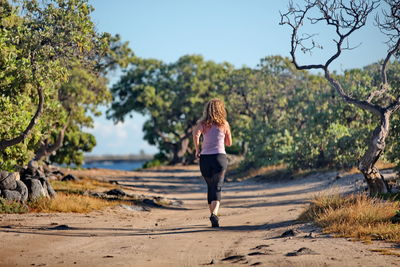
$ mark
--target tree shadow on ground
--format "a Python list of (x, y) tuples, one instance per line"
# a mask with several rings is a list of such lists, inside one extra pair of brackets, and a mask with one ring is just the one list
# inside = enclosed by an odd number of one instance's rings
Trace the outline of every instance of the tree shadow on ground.
[(167, 228), (153, 228), (149, 229), (129, 228), (111, 228), (103, 227), (99, 228), (93, 227), (72, 227), (66, 226), (60, 228), (56, 227), (39, 226), (35, 227), (9, 226), (0, 226), (0, 233), (26, 234), (56, 236), (73, 237), (101, 237), (146, 236), (152, 237), (169, 235), (184, 234), (192, 234), (210, 232), (237, 232), (260, 231), (268, 231), (283, 227), (287, 227), (299, 224), (299, 222), (295, 220), (290, 220), (286, 221), (256, 225), (246, 225), (224, 226), (215, 229), (205, 225), (195, 225), (183, 227)]

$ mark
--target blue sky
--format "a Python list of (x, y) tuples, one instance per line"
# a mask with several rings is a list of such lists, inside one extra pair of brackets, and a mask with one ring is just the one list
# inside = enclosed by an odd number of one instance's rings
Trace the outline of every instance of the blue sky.
[[(270, 55), (289, 56), (290, 44), (290, 27), (279, 25), (280, 19), (279, 11), (286, 11), (288, 1), (283, 0), (161, 0), (90, 0), (95, 9), (92, 16), (99, 32), (119, 33), (124, 41), (129, 41), (131, 47), (137, 56), (145, 58), (154, 58), (169, 62), (173, 62), (185, 54), (201, 54), (208, 60), (219, 62), (227, 61), (237, 67), (246, 66), (255, 67), (263, 57)], [(132, 119), (128, 119), (122, 124), (115, 125), (103, 116), (95, 119), (95, 128), (87, 130), (96, 136), (97, 145), (90, 154), (137, 154), (141, 150), (150, 153), (156, 153), (157, 149), (149, 145), (143, 140), (142, 126), (145, 118), (135, 113)], [(383, 36), (373, 25), (372, 16), (368, 23), (367, 27), (356, 33), (350, 41), (351, 46), (361, 44), (356, 50), (346, 51), (340, 59), (332, 65), (332, 70), (342, 71), (346, 69), (361, 67), (377, 61), (385, 56), (386, 49)], [(299, 54), (299, 58), (302, 63), (319, 63), (329, 55), (333, 48), (332, 41), (334, 31), (323, 25), (317, 25), (309, 30), (310, 33), (317, 33), (324, 50), (318, 51), (311, 56)], [(111, 79), (111, 84), (119, 79), (117, 72)], [(295, 0), (295, 3), (303, 1)]]

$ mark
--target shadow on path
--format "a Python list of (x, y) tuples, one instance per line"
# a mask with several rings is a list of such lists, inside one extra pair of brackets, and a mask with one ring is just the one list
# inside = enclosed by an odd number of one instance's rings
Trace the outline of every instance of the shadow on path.
[(124, 228), (101, 228), (79, 227), (68, 227), (64, 230), (57, 230), (56, 227), (30, 227), (8, 226), (4, 226), (0, 227), (0, 232), (4, 233), (23, 234), (45, 235), (50, 236), (81, 237), (109, 237), (132, 236), (158, 236), (171, 235), (188, 234), (210, 232), (235, 232), (260, 231), (264, 230), (267, 231), (282, 227), (286, 227), (298, 224), (300, 223), (294, 219), (286, 221), (256, 225), (223, 226), (219, 228), (213, 228), (203, 225), (194, 225), (185, 227), (165, 228), (157, 229), (159, 228), (146, 229)]

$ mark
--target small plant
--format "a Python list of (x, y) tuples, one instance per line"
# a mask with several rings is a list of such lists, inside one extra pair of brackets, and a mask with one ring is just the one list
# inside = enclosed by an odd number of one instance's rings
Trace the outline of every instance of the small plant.
[(9, 201), (5, 199), (0, 197), (0, 213), (8, 213), (6, 214), (15, 213), (24, 213), (28, 212), (28, 210), (27, 206), (19, 202), (15, 202)]

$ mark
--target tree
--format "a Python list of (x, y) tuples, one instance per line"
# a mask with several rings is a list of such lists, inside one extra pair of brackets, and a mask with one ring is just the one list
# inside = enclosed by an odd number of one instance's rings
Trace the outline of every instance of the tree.
[[(68, 80), (61, 85), (58, 90), (58, 100), (68, 116), (63, 124), (58, 121), (54, 122), (54, 126), (48, 136), (40, 141), (40, 145), (35, 154), (35, 159), (39, 160), (57, 152), (58, 156), (51, 158), (59, 163), (75, 164), (80, 165), (83, 161), (83, 151), (88, 152), (96, 144), (93, 136), (89, 138), (90, 134), (81, 132), (82, 127), (92, 127), (93, 122), (91, 114), (97, 116), (101, 114), (97, 109), (98, 105), (103, 105), (110, 102), (111, 98), (111, 94), (108, 88), (108, 73), (119, 67), (126, 67), (133, 58), (133, 53), (129, 47), (127, 42), (122, 43), (119, 35), (113, 36), (105, 33), (97, 37), (97, 44), (92, 50), (89, 56), (92, 63), (93, 67), (89, 68), (78, 63), (69, 70), (69, 75)], [(57, 150), (64, 146), (68, 146), (68, 149)], [(64, 143), (64, 137), (68, 134), (68, 140)], [(70, 155), (72, 151), (75, 156)], [(83, 142), (76, 142), (80, 140)]]
[[(120, 37), (104, 33), (97, 33), (89, 15), (93, 9), (86, 0), (57, 0), (35, 1), (22, 0), (11, 3), (5, 0), (0, 0), (0, 48), (0, 84), (1, 88), (0, 111), (0, 148), (1, 168), (12, 169), (14, 165), (24, 165), (30, 158), (43, 159), (56, 151), (64, 144), (64, 138), (67, 134), (70, 140), (87, 140), (81, 144), (74, 142), (65, 142), (70, 145), (78, 145), (69, 151), (87, 150), (94, 145), (93, 138), (87, 138), (79, 129), (92, 126), (92, 119), (89, 111), (93, 114), (99, 114), (97, 107), (111, 99), (107, 86), (107, 74), (119, 66), (127, 66), (133, 54), (126, 43), (121, 42)], [(57, 159), (62, 161), (62, 156), (58, 155)]]
[[(385, 141), (388, 135), (390, 127), (390, 117), (400, 108), (400, 95), (398, 91), (392, 90), (387, 77), (387, 68), (391, 58), (399, 56), (400, 44), (400, 0), (387, 0), (383, 1), (389, 6), (389, 11), (383, 11), (383, 20), (376, 16), (376, 23), (388, 38), (387, 44), (389, 48), (387, 55), (381, 64), (380, 79), (379, 85), (370, 88), (368, 95), (357, 94), (353, 95), (349, 94), (343, 84), (333, 76), (329, 69), (331, 63), (341, 55), (343, 50), (349, 50), (354, 49), (348, 45), (348, 37), (364, 26), (368, 18), (379, 5), (379, 1), (359, 0), (354, 1), (334, 0), (306, 0), (304, 8), (296, 6), (291, 2), (287, 13), (281, 14), (281, 24), (290, 26), (292, 30), (290, 55), (294, 64), (298, 70), (313, 69), (319, 69), (323, 71), (325, 77), (344, 101), (371, 113), (375, 116), (377, 126), (373, 131), (366, 152), (361, 158), (359, 164), (359, 170), (363, 173), (371, 195), (388, 192), (388, 188), (381, 173), (375, 165), (385, 149)], [(309, 52), (319, 46), (314, 40), (314, 35), (305, 34), (301, 35), (298, 30), (308, 21), (312, 24), (323, 22), (333, 27), (336, 33), (336, 49), (326, 62), (319, 64), (300, 65), (297, 60), (296, 53), (299, 48), (304, 52)], [(315, 9), (319, 15), (313, 17)]]
[(211, 61), (206, 61), (199, 55), (189, 55), (180, 57), (177, 62), (166, 64), (157, 60), (136, 58), (130, 68), (112, 88), (113, 101), (111, 107), (108, 111), (108, 117), (117, 122), (123, 121), (127, 115), (132, 116), (133, 111), (137, 112), (148, 117), (143, 127), (144, 133), (144, 139), (153, 145), (157, 145), (161, 153), (167, 155), (171, 164), (194, 160), (193, 153), (190, 143), (193, 127), (201, 115), (204, 104), (212, 97), (220, 96), (224, 86), (223, 80), (226, 74), (232, 67), (228, 64), (218, 64)]

